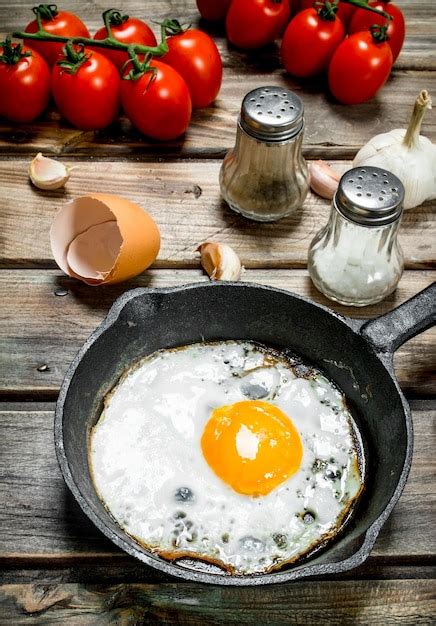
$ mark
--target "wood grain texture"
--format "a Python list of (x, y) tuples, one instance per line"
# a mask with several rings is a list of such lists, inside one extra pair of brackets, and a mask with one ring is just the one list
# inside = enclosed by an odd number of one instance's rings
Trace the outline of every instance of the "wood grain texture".
[[(101, 321), (116, 298), (127, 289), (142, 286), (162, 287), (182, 284), (207, 279), (199, 270), (153, 270), (125, 284), (97, 288), (91, 288), (56, 271), (22, 270), (3, 270), (0, 274), (0, 299), (3, 311), (3, 319), (0, 325), (0, 348), (1, 394), (9, 396), (40, 397), (55, 398), (66, 369), (77, 351), (90, 333)], [(307, 296), (342, 313), (358, 317), (371, 317), (387, 312), (433, 282), (436, 277), (436, 271), (406, 272), (396, 292), (385, 301), (376, 306), (350, 310), (330, 302), (313, 287), (306, 271), (272, 270), (250, 270), (245, 273), (244, 279), (285, 289)], [(431, 329), (405, 344), (397, 353), (395, 359), (397, 375), (406, 394), (436, 395), (436, 382), (434, 378), (436, 367), (436, 329)], [(62, 286), (69, 291), (65, 297), (55, 296), (55, 290)], [(37, 369), (42, 365), (47, 365), (43, 372)]]
[[(376, 134), (399, 127), (403, 128), (407, 126), (415, 99), (421, 89), (426, 88), (431, 93), (436, 93), (436, 72), (394, 70), (387, 84), (373, 100), (360, 105), (346, 107), (336, 102), (328, 95), (326, 85), (318, 79), (302, 83), (285, 75), (282, 69), (272, 70), (266, 59), (263, 70), (256, 58), (251, 69), (241, 69), (240, 65), (225, 70), (222, 87), (218, 99), (210, 108), (195, 111), (189, 128), (185, 136), (171, 143), (157, 143), (142, 136), (131, 128), (130, 122), (122, 116), (107, 129), (100, 131), (81, 131), (74, 128), (62, 119), (57, 111), (51, 108), (40, 119), (28, 124), (16, 125), (0, 120), (0, 155), (23, 154), (34, 154), (39, 151), (61, 155), (116, 158), (130, 156), (153, 159), (157, 156), (222, 158), (234, 142), (237, 121), (242, 99), (248, 91), (266, 84), (287, 87), (299, 94), (304, 102), (306, 123), (303, 152), (309, 158), (353, 158), (360, 147)], [(434, 140), (436, 136), (436, 116), (429, 113), (424, 120), (422, 133)]]
[[(26, 411), (0, 411), (0, 474), (3, 478), (0, 484), (0, 568), (9, 568), (13, 562), (20, 567), (39, 566), (64, 567), (78, 561), (93, 566), (134, 564), (135, 560), (123, 553), (101, 534), (81, 511), (63, 481), (56, 459), (53, 440), (53, 411), (30, 409)], [(436, 461), (434, 453), (436, 442), (436, 409), (414, 410), (415, 444), (412, 468), (405, 490), (372, 551), (372, 558), (387, 560), (423, 560), (423, 564), (436, 558), (436, 534), (434, 528), (434, 517), (436, 509)]]
[[(54, 215), (67, 201), (91, 191), (119, 194), (138, 203), (149, 211), (161, 229), (162, 245), (155, 267), (199, 267), (199, 258), (194, 251), (200, 242), (213, 238), (233, 246), (246, 267), (306, 267), (308, 246), (318, 229), (327, 222), (331, 203), (310, 193), (302, 209), (295, 215), (275, 223), (265, 224), (248, 220), (230, 210), (221, 198), (218, 179), (221, 162), (212, 160), (192, 161), (171, 161), (152, 163), (125, 161), (77, 162), (66, 189), (50, 192), (39, 191), (29, 183), (27, 174), (28, 160), (0, 161), (0, 267), (38, 266), (55, 267), (49, 244), (49, 232)], [(436, 221), (436, 200), (412, 210), (405, 212), (400, 234), (400, 241), (404, 251), (407, 268), (432, 268), (436, 260), (434, 233)], [(349, 162), (333, 162), (338, 171), (344, 171), (350, 166)]]
[(92, 624), (96, 626), (107, 624), (187, 624), (191, 625), (264, 624), (271, 626), (282, 624), (320, 624), (334, 625), (379, 624), (431, 624), (436, 611), (435, 581), (423, 580), (402, 580), (380, 581), (362, 581), (297, 583), (259, 589), (233, 588), (229, 589), (191, 584), (181, 586), (176, 584), (145, 585), (139, 584), (113, 586), (95, 585), (85, 587), (77, 584), (53, 585), (4, 585), (0, 590), (0, 599), (5, 618), (15, 624)]

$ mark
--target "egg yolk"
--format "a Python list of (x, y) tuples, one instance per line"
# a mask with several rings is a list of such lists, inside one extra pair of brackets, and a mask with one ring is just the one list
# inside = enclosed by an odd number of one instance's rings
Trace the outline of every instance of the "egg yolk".
[(303, 454), (303, 448), (300, 436), (292, 421), (276, 406), (264, 401), (251, 401), (247, 400), (220, 407), (214, 410), (204, 429), (201, 441), (203, 454), (208, 464), (218, 477), (240, 494), (253, 496), (266, 495), (296, 472), (300, 466)]

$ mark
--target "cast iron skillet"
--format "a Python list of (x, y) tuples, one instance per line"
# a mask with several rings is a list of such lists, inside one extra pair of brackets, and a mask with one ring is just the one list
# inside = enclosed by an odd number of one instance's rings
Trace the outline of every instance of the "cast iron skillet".
[[(55, 442), (58, 459), (66, 482), (83, 510), (99, 529), (118, 546), (148, 565), (173, 576), (194, 581), (227, 585), (254, 585), (283, 582), (316, 575), (335, 574), (360, 565), (368, 556), (383, 524), (389, 516), (403, 489), (409, 472), (412, 454), (412, 426), (410, 410), (394, 376), (393, 353), (401, 344), (435, 323), (436, 283), (390, 313), (368, 322), (346, 318), (308, 300), (285, 291), (253, 284), (210, 282), (168, 289), (136, 289), (125, 293), (115, 302), (107, 317), (82, 347), (66, 374), (56, 408), (55, 427)], [(337, 539), (310, 557), (275, 573), (232, 577), (216, 567), (194, 560), (183, 559), (170, 563), (146, 550), (125, 533), (112, 519), (97, 496), (90, 477), (87, 452), (88, 436), (100, 413), (103, 398), (126, 368), (135, 360), (157, 350), (202, 341), (203, 340), (241, 339), (254, 340), (281, 349), (290, 349), (322, 369), (345, 393), (365, 443), (367, 460), (367, 475), (365, 491), (351, 519)]]

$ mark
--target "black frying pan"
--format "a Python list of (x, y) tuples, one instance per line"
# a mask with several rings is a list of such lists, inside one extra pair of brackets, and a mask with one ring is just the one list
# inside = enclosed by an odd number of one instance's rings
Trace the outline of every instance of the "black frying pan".
[[(137, 289), (125, 293), (115, 302), (106, 318), (81, 349), (66, 374), (57, 404), (55, 422), (55, 444), (59, 462), (66, 482), (83, 510), (99, 529), (119, 547), (149, 565), (168, 574), (189, 580), (226, 585), (250, 585), (282, 582), (315, 575), (334, 574), (359, 566), (368, 556), (383, 524), (389, 516), (403, 489), (409, 472), (412, 454), (412, 426), (410, 410), (394, 376), (393, 353), (404, 342), (434, 324), (436, 315), (436, 283), (390, 313), (368, 322), (346, 318), (308, 300), (288, 292), (254, 284), (223, 282), (191, 285), (169, 289)], [(134, 361), (157, 350), (201, 341), (239, 339), (254, 340), (280, 349), (289, 348), (322, 369), (345, 393), (367, 448), (367, 477), (365, 491), (351, 519), (339, 537), (311, 558), (270, 574), (232, 577), (216, 567), (192, 560), (166, 561), (140, 546), (113, 521), (96, 495), (89, 472), (87, 446), (89, 432), (99, 416), (103, 399), (125, 369)]]

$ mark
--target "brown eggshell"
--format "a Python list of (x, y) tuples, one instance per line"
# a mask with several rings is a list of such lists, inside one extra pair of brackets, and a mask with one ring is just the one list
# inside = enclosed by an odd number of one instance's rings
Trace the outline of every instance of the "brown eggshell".
[(152, 264), (159, 252), (160, 242), (159, 230), (153, 219), (135, 203), (115, 195), (97, 193), (93, 193), (74, 200), (62, 208), (55, 217), (50, 232), (50, 238), (53, 255), (60, 268), (69, 275), (77, 278), (90, 285), (114, 283), (128, 279), (139, 274)]

